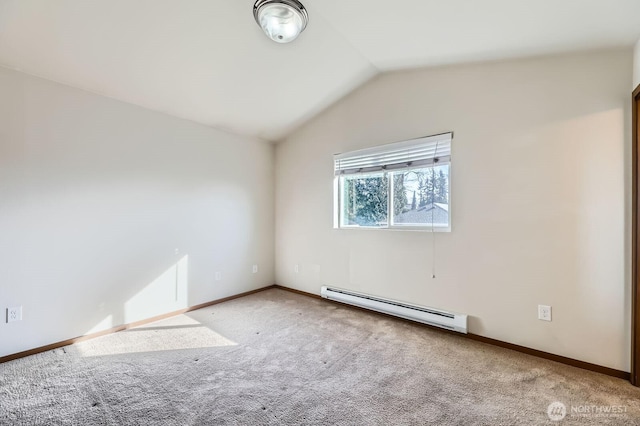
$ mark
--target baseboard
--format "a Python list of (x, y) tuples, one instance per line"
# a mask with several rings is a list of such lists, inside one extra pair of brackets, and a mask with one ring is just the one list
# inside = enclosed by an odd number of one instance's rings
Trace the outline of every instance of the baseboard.
[(192, 311), (246, 296), (274, 288), (322, 300), (328, 303), (332, 303), (357, 309), (371, 313), (388, 317), (422, 326), (441, 332), (512, 350), (545, 359), (626, 380), (630, 380), (630, 373), (595, 364), (518, 345), (470, 333), (466, 334), (457, 333), (436, 327), (407, 320), (390, 315), (322, 298), (320, 295), (315, 294), (275, 284), (272, 285), (189, 307), (143, 320), (118, 326), (99, 332), (73, 338), (28, 350), (0, 357), (0, 363), (6, 362), (47, 351), (70, 345), (79, 342), (114, 333)]
[(265, 287), (245, 292), (231, 296), (200, 304), (183, 309), (160, 315), (143, 320), (118, 326), (102, 331), (69, 339), (32, 349), (0, 357), (0, 363), (6, 362), (32, 355), (70, 345), (79, 342), (114, 333), (143, 325), (199, 309), (246, 296), (277, 287), (274, 285), (270, 285)]
[(512, 350), (545, 359), (599, 373), (626, 380), (630, 380), (630, 373), (623, 371), (578, 360), (522, 346), (478, 335), (472, 333), (464, 334), (454, 332), (425, 324), (415, 322), (390, 315), (351, 305), (346, 305), (342, 303), (323, 298), (319, 295), (279, 285), (275, 285), (272, 287), (313, 298), (320, 299), (324, 301), (350, 307), (372, 313), (423, 326), (440, 332), (449, 334)]

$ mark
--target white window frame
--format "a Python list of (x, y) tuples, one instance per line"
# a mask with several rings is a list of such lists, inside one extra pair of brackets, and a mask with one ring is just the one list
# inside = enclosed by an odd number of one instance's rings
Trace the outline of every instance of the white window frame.
[[(337, 176), (338, 184), (338, 222), (338, 228), (345, 229), (385, 229), (389, 228), (391, 219), (389, 215), (391, 203), (387, 202), (387, 226), (371, 226), (349, 225), (342, 224), (342, 208), (345, 204), (344, 199), (344, 191), (341, 190), (343, 182), (340, 180), (349, 176), (357, 176), (355, 175), (349, 175), (345, 176)], [(389, 181), (388, 172), (371, 172), (369, 173), (364, 173), (356, 175), (360, 177), (377, 176), (382, 175)], [(388, 197), (389, 195), (389, 189), (388, 191)]]
[[(385, 230), (397, 230), (431, 232), (451, 232), (451, 203), (451, 143), (454, 134), (450, 132), (356, 151), (334, 155), (334, 229)], [(423, 225), (406, 225), (393, 223), (394, 172), (403, 172), (440, 166), (449, 165), (448, 184), (449, 191), (448, 214), (448, 226), (442, 226), (431, 223)], [(382, 173), (386, 176), (388, 188), (387, 205), (387, 226), (379, 226), (343, 225), (342, 208), (344, 204), (343, 183), (343, 178), (349, 176), (363, 176), (378, 175)], [(351, 168), (346, 171), (340, 169), (342, 161), (348, 163)]]

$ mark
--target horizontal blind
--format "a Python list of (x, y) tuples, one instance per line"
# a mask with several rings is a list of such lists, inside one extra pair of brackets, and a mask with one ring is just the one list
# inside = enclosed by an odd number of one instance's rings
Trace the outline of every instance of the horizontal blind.
[(447, 133), (414, 139), (341, 154), (335, 154), (334, 159), (334, 165), (335, 175), (366, 173), (410, 167), (428, 166), (437, 163), (449, 162), (451, 158), (451, 144), (453, 133)]

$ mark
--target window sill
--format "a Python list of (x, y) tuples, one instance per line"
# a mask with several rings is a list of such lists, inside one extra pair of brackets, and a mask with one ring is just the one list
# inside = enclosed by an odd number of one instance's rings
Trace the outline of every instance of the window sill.
[(345, 230), (368, 231), (401, 231), (405, 232), (408, 231), (430, 233), (451, 233), (451, 227), (437, 227), (431, 228), (404, 226), (400, 227), (396, 226), (390, 227), (374, 227), (352, 226), (348, 226), (338, 227), (334, 226), (333, 229), (336, 230)]

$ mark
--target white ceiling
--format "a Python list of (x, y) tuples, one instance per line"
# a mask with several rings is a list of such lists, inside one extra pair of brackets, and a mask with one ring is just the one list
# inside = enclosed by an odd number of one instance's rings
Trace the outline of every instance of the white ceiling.
[(397, 69), (499, 59), (619, 46), (632, 46), (640, 37), (640, 0), (302, 0), (309, 12), (310, 24), (298, 40), (284, 46), (268, 40), (252, 18), (253, 0), (0, 0), (0, 64), (8, 67), (152, 109), (236, 133), (274, 140), (281, 138), (333, 102), (378, 73)]

